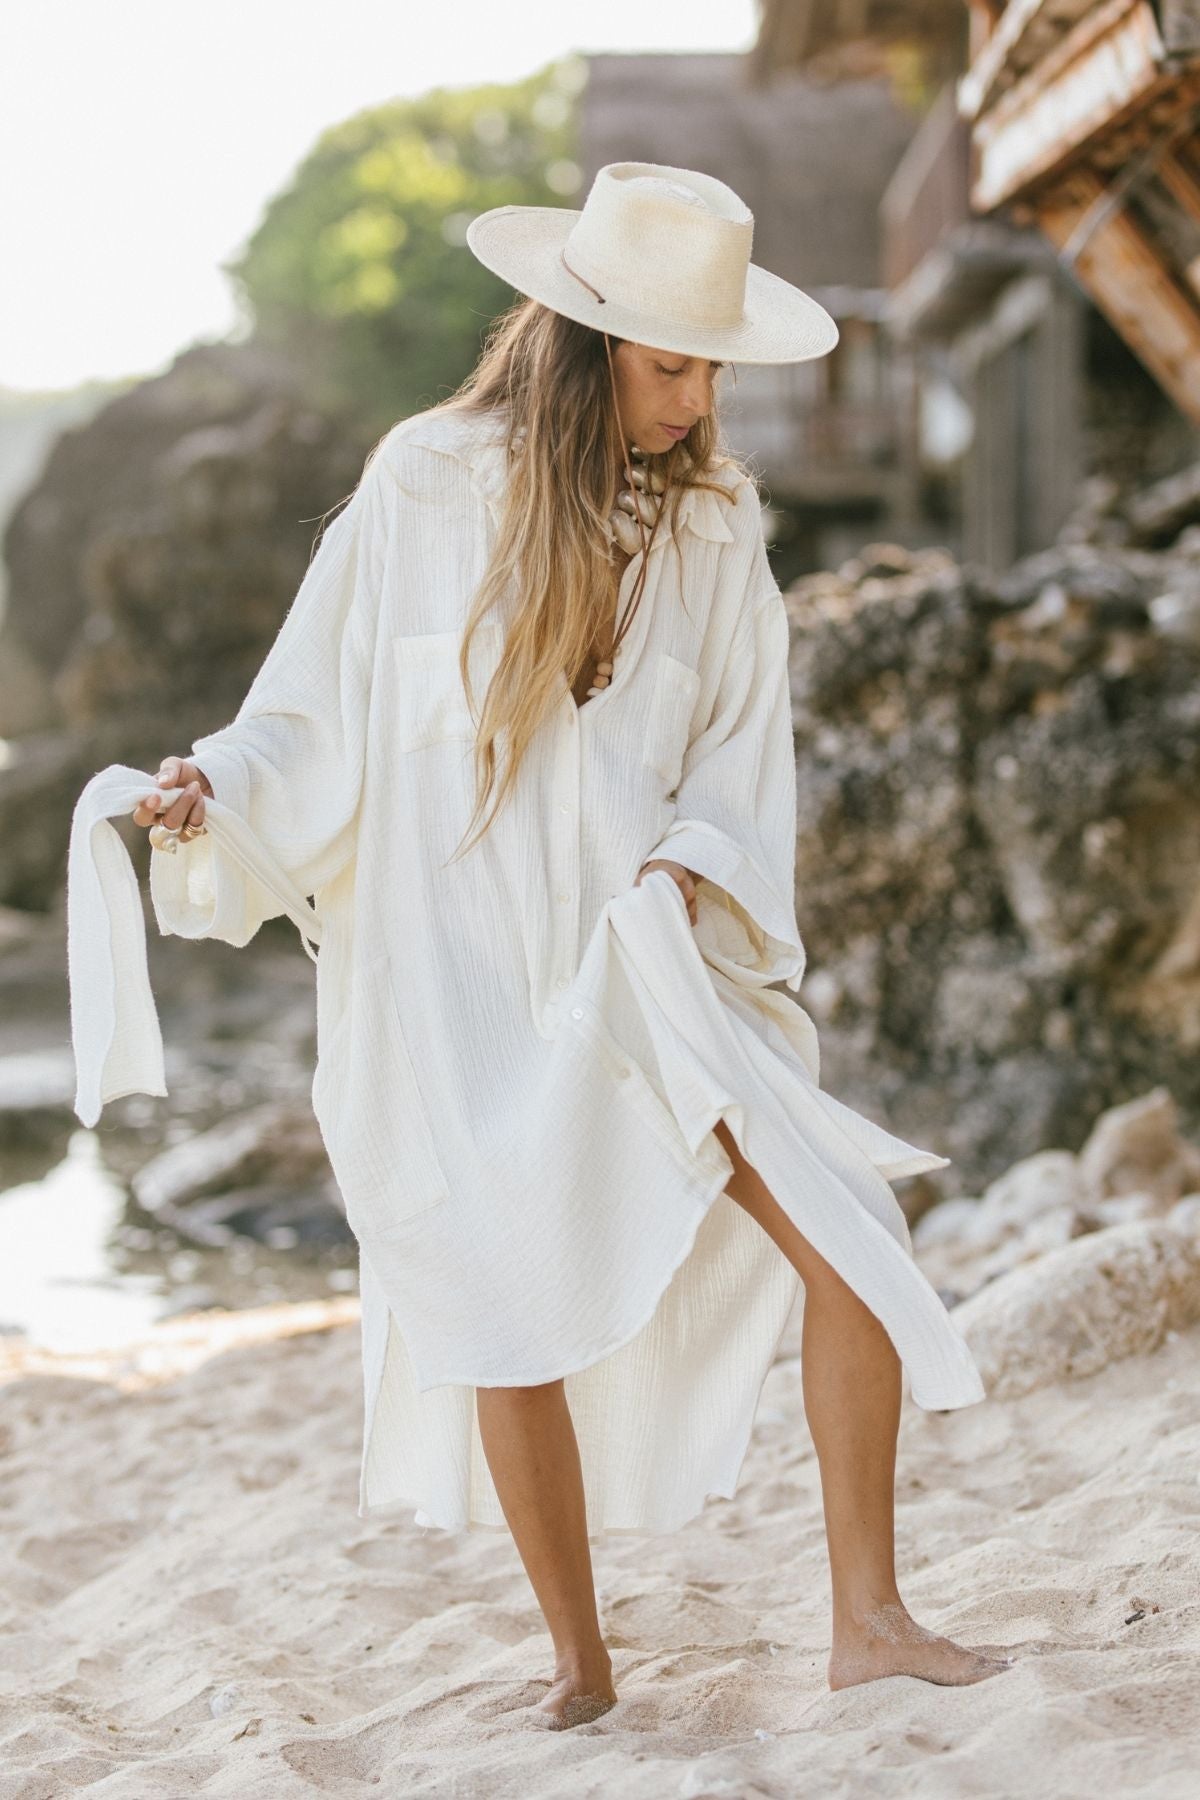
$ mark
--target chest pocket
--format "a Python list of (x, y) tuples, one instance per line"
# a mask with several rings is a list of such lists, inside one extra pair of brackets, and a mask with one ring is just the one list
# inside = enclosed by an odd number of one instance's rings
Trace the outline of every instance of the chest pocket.
[[(396, 687), (394, 715), (395, 726), (394, 743), (399, 751), (413, 751), (448, 740), (474, 740), (476, 728), (459, 670), (462, 631), (452, 630), (429, 633), (400, 634), (390, 641)], [(473, 634), (471, 652), (472, 697), (479, 708), (502, 649), (502, 629), (498, 622), (486, 621)]]
[(647, 724), (644, 746), (645, 762), (661, 778), (669, 791), (677, 785), (689, 740), (692, 715), (700, 684), (700, 674), (687, 664), (665, 652), (659, 654), (655, 671), (651, 714)]

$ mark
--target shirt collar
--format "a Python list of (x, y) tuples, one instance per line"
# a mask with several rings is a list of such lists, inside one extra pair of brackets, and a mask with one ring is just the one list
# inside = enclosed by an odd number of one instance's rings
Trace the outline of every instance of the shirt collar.
[[(411, 430), (402, 428), (404, 441), (451, 455), (467, 466), (474, 482), (495, 517), (499, 515), (507, 478), (503, 431), (487, 419), (446, 411), (423, 415)], [(719, 495), (706, 488), (686, 488), (679, 502), (679, 529), (688, 528), (699, 538), (718, 543), (733, 541), (733, 533), (724, 517), (724, 504)], [(651, 554), (671, 537), (669, 509), (651, 547)]]

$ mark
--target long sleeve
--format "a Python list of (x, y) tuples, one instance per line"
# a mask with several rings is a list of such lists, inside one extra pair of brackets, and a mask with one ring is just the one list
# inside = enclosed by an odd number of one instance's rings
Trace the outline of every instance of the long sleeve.
[[(67, 862), (67, 950), (72, 1042), (76, 1068), (76, 1114), (87, 1127), (95, 1126), (107, 1101), (131, 1093), (166, 1096), (162, 1035), (147, 968), (144, 915), (135, 870), (112, 818), (131, 814), (153, 778), (129, 765), (114, 764), (93, 775), (73, 810)], [(322, 921), (238, 816), (214, 798), (207, 810), (208, 831), (228, 865), (241, 867), (258, 888), (276, 895), (276, 911), (287, 913), (297, 925), (307, 954), (315, 961), (311, 945), (321, 943)], [(183, 790), (170, 789), (172, 799)]]
[[(373, 645), (386, 569), (389, 503), (397, 478), (380, 451), (369, 458), (351, 500), (327, 527), (273, 643), (232, 723), (193, 741), (188, 757), (206, 774), (215, 798), (240, 817), (302, 894), (313, 895), (336, 876), (353, 854), (362, 783)], [(151, 858), (150, 891), (160, 931), (188, 937), (213, 936), (241, 946), (282, 909), (278, 898), (209, 833), (180, 847), (176, 855)]]
[(793, 991), (799, 988), (807, 959), (796, 921), (794, 887), (797, 796), (788, 666), (789, 629), (785, 605), (766, 556), (755, 500), (751, 537), (739, 543), (727, 577), (741, 594), (729, 639), (710, 647), (722, 667), (710, 717), (687, 751), (678, 785), (675, 817), (649, 857), (672, 858), (705, 879), (697, 887), (698, 918), (695, 937), (705, 959), (745, 985), (760, 986), (781, 980)]

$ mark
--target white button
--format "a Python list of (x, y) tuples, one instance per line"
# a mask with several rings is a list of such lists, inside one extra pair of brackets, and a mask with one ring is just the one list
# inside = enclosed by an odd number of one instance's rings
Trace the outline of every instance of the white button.
[(576, 1019), (580, 1019), (584, 1016), (582, 1008), (573, 1008), (571, 1014), (572, 1017)]
[(567, 804), (564, 803), (559, 805), (559, 809), (560, 813), (565, 814), (569, 813), (571, 807)]
[(569, 978), (565, 976), (560, 976), (556, 978), (556, 986), (560, 989), (566, 988), (569, 984)]
[(569, 891), (560, 891), (557, 895), (558, 902), (566, 902), (570, 900), (571, 896)]

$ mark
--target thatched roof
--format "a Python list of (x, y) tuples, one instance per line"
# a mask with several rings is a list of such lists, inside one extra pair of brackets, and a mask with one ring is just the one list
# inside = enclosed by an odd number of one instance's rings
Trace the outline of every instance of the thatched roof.
[(750, 77), (755, 83), (769, 84), (782, 72), (826, 66), (832, 70), (838, 58), (866, 45), (881, 49), (905, 44), (920, 52), (927, 71), (935, 80), (963, 70), (966, 64), (968, 16), (963, 0), (759, 0), (760, 23), (757, 41), (747, 56)]
[(746, 83), (746, 58), (732, 53), (593, 53), (580, 117), (580, 148), (587, 183), (602, 164), (618, 160), (645, 160), (704, 170), (733, 186), (755, 213), (754, 260), (780, 276), (806, 287), (866, 289), (881, 286), (879, 199), (918, 121), (896, 100), (886, 79), (849, 81), (830, 87), (792, 72), (762, 91)]

